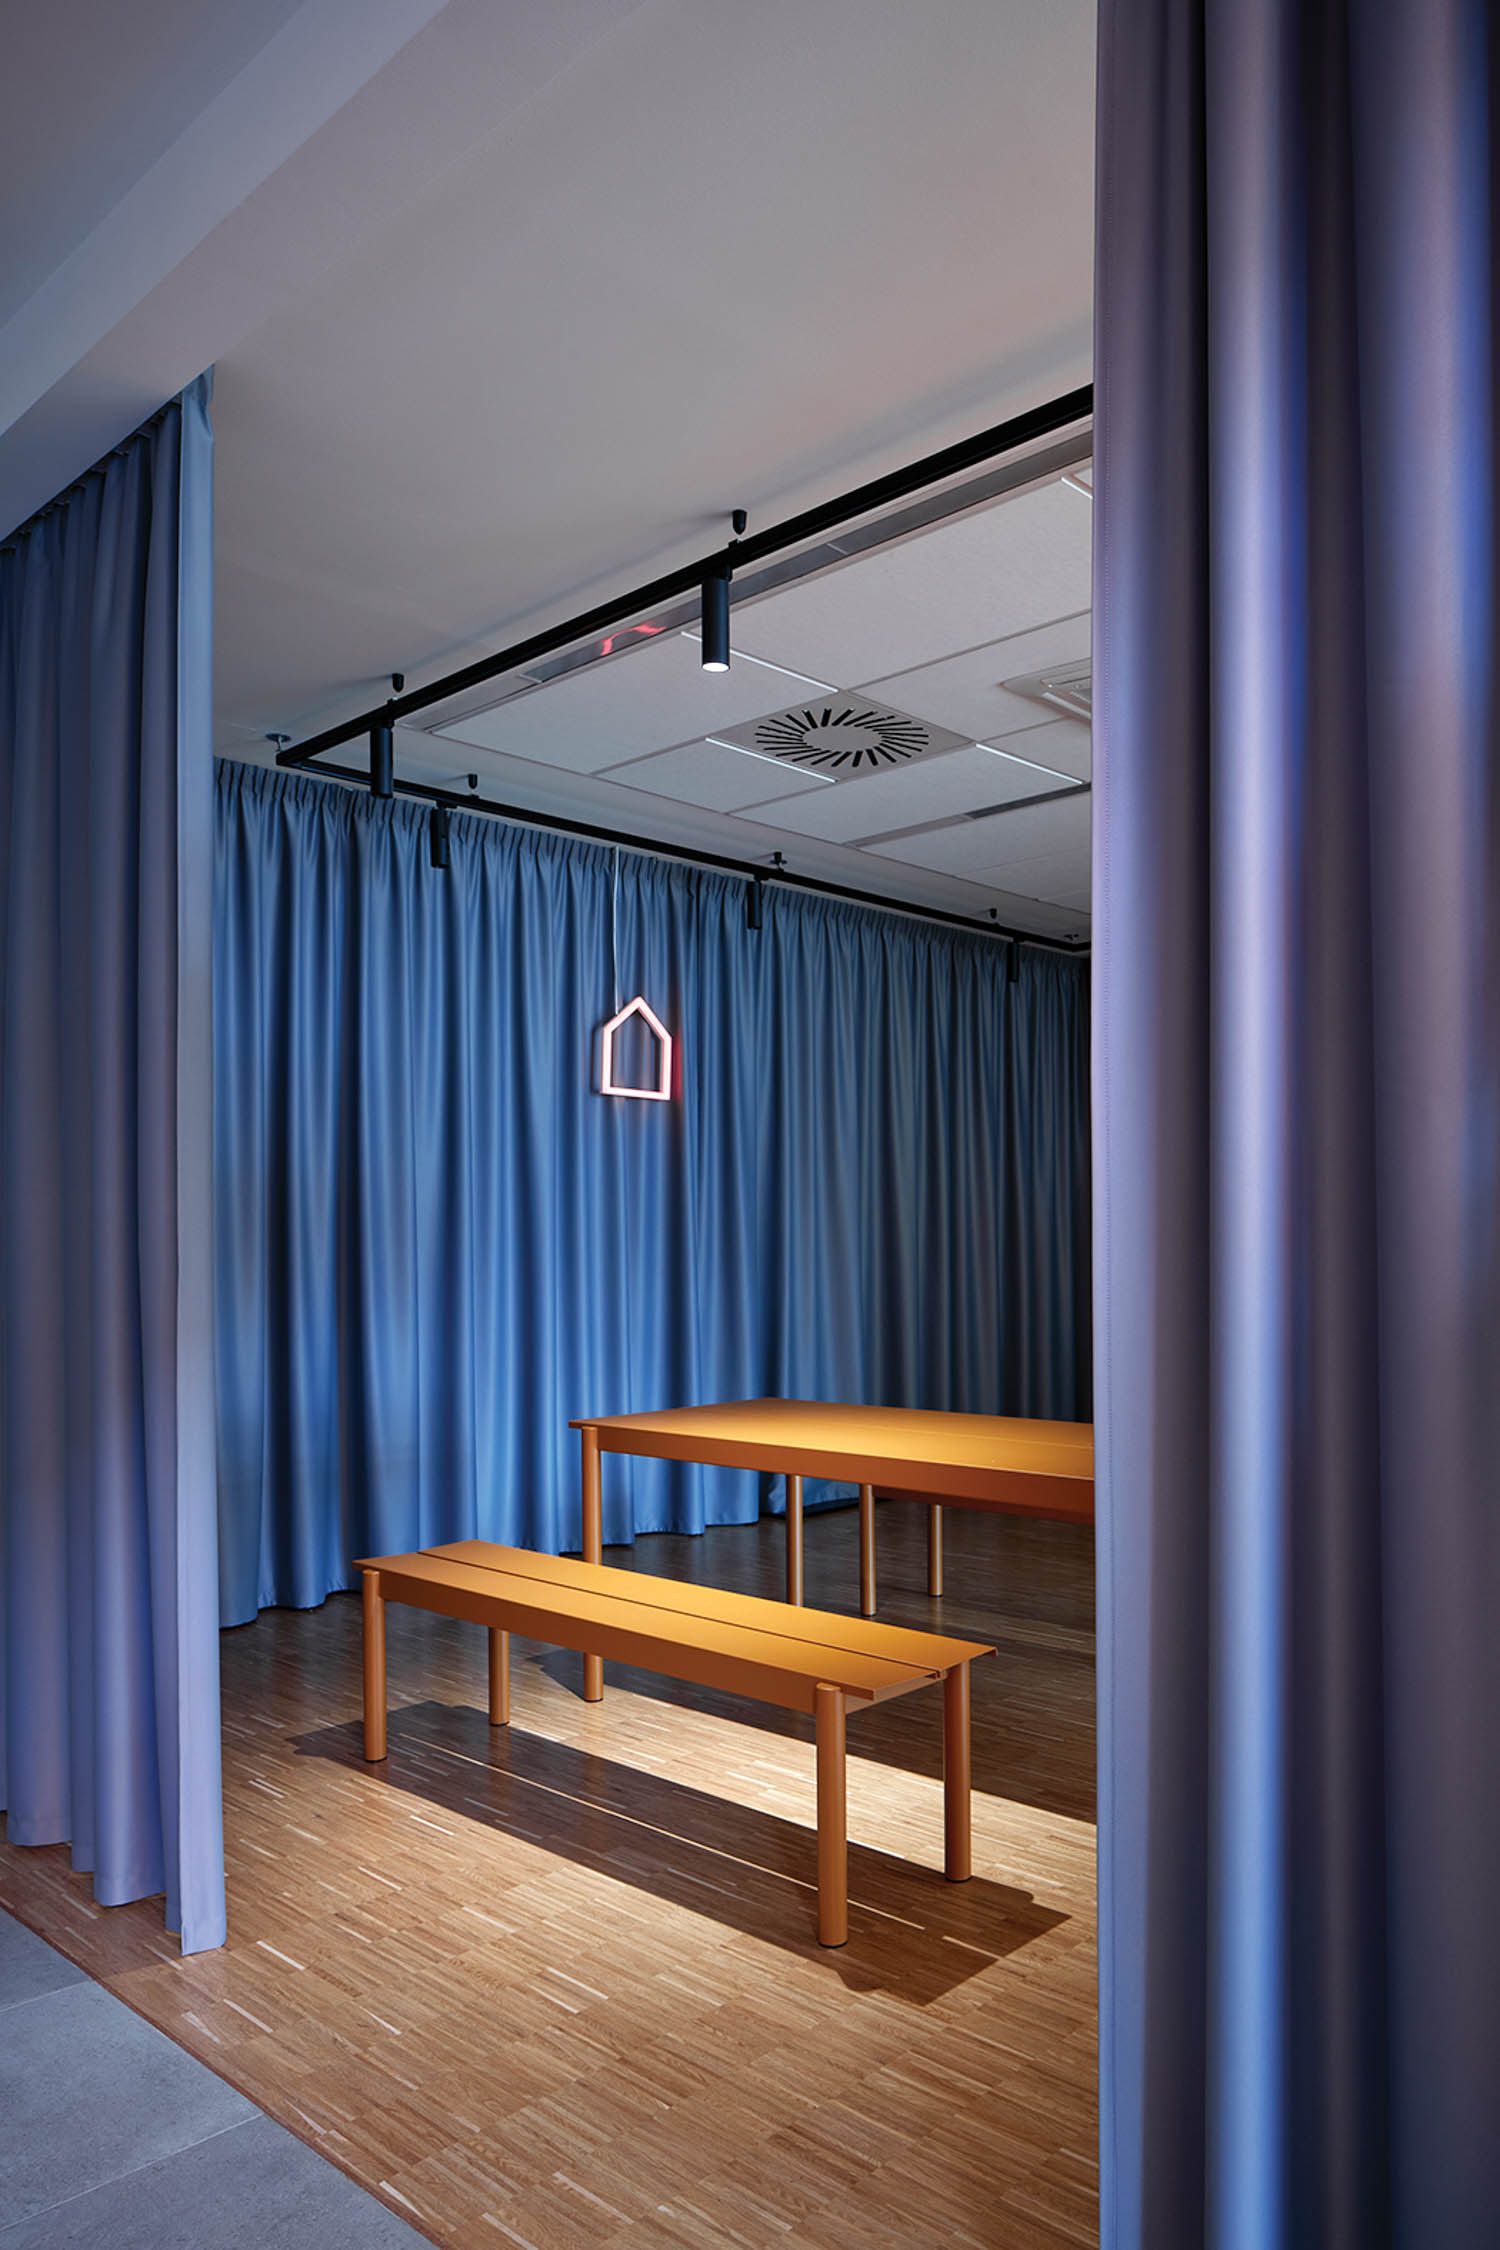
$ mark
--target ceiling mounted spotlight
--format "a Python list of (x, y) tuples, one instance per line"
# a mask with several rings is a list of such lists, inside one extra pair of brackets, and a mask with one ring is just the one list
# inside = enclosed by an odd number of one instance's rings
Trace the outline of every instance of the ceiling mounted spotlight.
[(429, 823), (429, 840), (430, 862), (435, 869), (448, 869), (450, 865), (451, 808), (445, 804), (435, 802), (431, 808)]
[(390, 799), (393, 795), (393, 730), (389, 723), (380, 723), (370, 729), (370, 793), (376, 799)]
[(701, 593), (701, 666), (705, 671), (724, 672), (730, 668), (729, 586), (732, 573), (731, 549), (747, 526), (746, 510), (735, 509), (731, 519), (734, 537), (724, 555), (716, 559), (703, 578)]
[(702, 585), (701, 616), (701, 669), (710, 672), (726, 672), (730, 667), (729, 593), (730, 569), (726, 559), (721, 565), (705, 575)]
[[(370, 794), (377, 799), (390, 800), (394, 793), (393, 762), (393, 719), (392, 704), (388, 700), (383, 719), (370, 728)], [(394, 673), (389, 676), (394, 694), (399, 697), (405, 687), (405, 674)]]

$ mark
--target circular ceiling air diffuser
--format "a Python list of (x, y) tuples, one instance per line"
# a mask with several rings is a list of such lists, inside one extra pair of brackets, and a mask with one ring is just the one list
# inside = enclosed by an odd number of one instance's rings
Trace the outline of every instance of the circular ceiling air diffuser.
[(908, 717), (857, 701), (795, 708), (760, 722), (755, 731), (755, 745), (764, 752), (792, 764), (817, 770), (845, 769), (851, 773), (867, 768), (898, 766), (920, 756), (930, 746), (930, 731)]

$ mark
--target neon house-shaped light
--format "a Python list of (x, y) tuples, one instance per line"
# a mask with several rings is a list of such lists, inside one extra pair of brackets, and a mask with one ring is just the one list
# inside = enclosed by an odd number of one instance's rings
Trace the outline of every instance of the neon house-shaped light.
[[(603, 1026), (601, 1093), (624, 1098), (664, 1101), (671, 1099), (673, 1041), (666, 1028), (643, 997), (638, 995), (627, 1003)], [(642, 1018), (657, 1042), (658, 1062), (655, 1086), (637, 1086), (617, 1081), (615, 1067), (616, 1034), (633, 1017)]]

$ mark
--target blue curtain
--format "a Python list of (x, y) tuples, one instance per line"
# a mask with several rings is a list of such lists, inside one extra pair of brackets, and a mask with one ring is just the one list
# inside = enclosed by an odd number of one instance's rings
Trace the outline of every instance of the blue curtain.
[[(770, 1392), (1078, 1417), (1089, 1413), (1087, 971), (1079, 961), (1027, 950), (1015, 985), (994, 942), (768, 887), (763, 928), (747, 929), (743, 883), (460, 814), (446, 873), (430, 867), (423, 813), (315, 781), (222, 764), (217, 783), (216, 1048), (218, 1320), (223, 1617), (238, 1622), (266, 1603), (312, 1604), (349, 1582), (351, 1557), (474, 1534), (556, 1551), (580, 1540), (576, 1415)], [(758, 1480), (738, 1473), (607, 1461), (605, 1538), (754, 1518)], [(619, 993), (643, 993), (677, 1038), (678, 1092), (669, 1104), (606, 1099), (592, 1090), (591, 1042)]]
[(1494, 11), (1479, 0), (1103, 0), (1100, 49), (1096, 483), (1095, 1095), (1100, 1622), (1103, 2239), (1107, 2250), (1481, 2250), (1500, 2242), (1500, 769), (1496, 746), (1497, 272), (1500, 268), (1500, 88)]
[(68, 1843), (105, 1905), (166, 1891), (166, 1920), (189, 1952), (224, 1940), (220, 1804), (211, 1238), (212, 444), (206, 376), (0, 551), (0, 1643), (0, 1794), (13, 1844)]

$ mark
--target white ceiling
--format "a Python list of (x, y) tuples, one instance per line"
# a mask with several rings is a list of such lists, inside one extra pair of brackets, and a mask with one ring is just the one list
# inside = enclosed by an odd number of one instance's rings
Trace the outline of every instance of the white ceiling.
[[(735, 504), (762, 525), (1089, 378), (1094, 4), (1081, 0), (468, 0), (55, 1), (16, 13), (0, 113), (0, 517), (14, 523), (209, 361), (216, 363), (218, 747), (258, 756), (271, 729), (300, 734), (369, 702), (392, 668), (414, 683), (716, 545)], [(997, 547), (978, 517), (735, 611), (738, 649), (996, 745), (1027, 729), (1053, 769), (1083, 772), (1088, 730), (1050, 727), (995, 684), (1034, 667), (1042, 627), (1086, 653), (1088, 500), (1051, 486), (1007, 505), (1016, 527)], [(740, 801), (742, 783), (679, 749), (712, 729), (690, 659), (632, 655), (494, 715), (488, 752), (403, 735), (403, 755), (435, 770), (487, 756), (486, 787), (509, 801), (720, 848), (795, 850), (798, 865), (932, 904), (1027, 897), (888, 843), (855, 852), (824, 785), (780, 776), (784, 828)], [(788, 702), (796, 686), (739, 661), (720, 686), (719, 724)], [(957, 804), (988, 769), (960, 750), (942, 787)], [(1068, 902), (1032, 914), (1035, 927), (1080, 926)]]
[(153, 0), (152, 6), (121, 5), (119, 0), (45, 0), (45, 4), (10, 6), (4, 10), (4, 70), (0, 77), (0, 326), (6, 323), (297, 8), (300, 0), (235, 0), (233, 7), (206, 8), (200, 0)]

